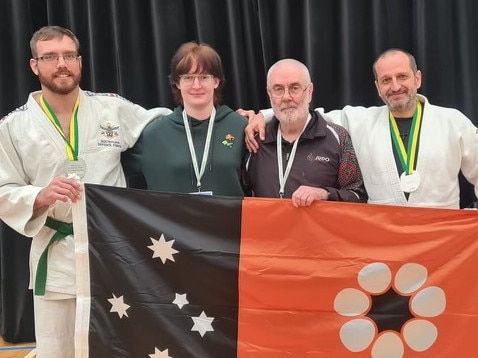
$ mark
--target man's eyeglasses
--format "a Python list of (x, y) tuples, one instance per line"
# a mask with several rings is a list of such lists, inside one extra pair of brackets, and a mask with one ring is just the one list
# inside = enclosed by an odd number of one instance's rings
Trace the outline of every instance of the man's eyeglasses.
[(198, 79), (199, 83), (203, 85), (206, 84), (210, 83), (210, 82), (214, 76), (210, 74), (199, 74), (197, 75), (185, 74), (183, 75), (179, 75), (179, 77), (182, 83), (189, 86), (193, 84), (196, 79)]
[(55, 54), (50, 54), (34, 58), (37, 61), (41, 61), (47, 63), (54, 63), (58, 62), (59, 58), (63, 58), (63, 60), (67, 63), (72, 63), (76, 61), (80, 56), (79, 54), (73, 53), (68, 53), (66, 54), (59, 55)]
[[(303, 95), (303, 94), (307, 89), (309, 87), (310, 83), (309, 84), (305, 86), (305, 88), (298, 84), (293, 84), (287, 87), (287, 90), (290, 96), (294, 98), (297, 98)], [(269, 91), (272, 97), (277, 98), (281, 98), (285, 95), (286, 88), (281, 86), (275, 86), (271, 88), (269, 88)]]

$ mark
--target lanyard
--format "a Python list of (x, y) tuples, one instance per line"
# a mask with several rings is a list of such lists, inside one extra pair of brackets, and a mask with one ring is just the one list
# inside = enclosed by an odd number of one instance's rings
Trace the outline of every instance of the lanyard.
[(418, 100), (417, 103), (416, 108), (413, 116), (410, 133), (406, 150), (402, 139), (401, 139), (396, 120), (391, 112), (389, 114), (391, 137), (401, 163), (404, 172), (408, 175), (413, 173), (416, 159), (418, 140), (418, 135), (422, 118), (422, 105)]
[(198, 162), (195, 150), (190, 127), (186, 112), (187, 111), (183, 110), (182, 115), (187, 138), (189, 149), (196, 178), (198, 191), (200, 191), (201, 187), (201, 179), (205, 171), (206, 164), (208, 159), (208, 155), (209, 151), (216, 112), (216, 109), (213, 107), (209, 121), (207, 132), (202, 160), (201, 164), (201, 168), (199, 170)]
[(77, 115), (79, 104), (79, 96), (75, 103), (72, 115), (70, 121), (70, 139), (66, 138), (61, 126), (60, 122), (52, 109), (42, 95), (40, 97), (40, 104), (43, 110), (57, 131), (62, 137), (66, 144), (66, 148), (68, 157), (70, 161), (76, 161), (78, 158), (78, 124)]
[(279, 191), (279, 197), (283, 198), (285, 186), (287, 180), (294, 160), (297, 148), (298, 143), (301, 136), (308, 124), (311, 119), (310, 113), (305, 124), (296, 140), (294, 141), (292, 149), (288, 159), (285, 171), (285, 173), (283, 169), (282, 150), (282, 137), (280, 127), (280, 122), (278, 127), (277, 136), (277, 150), (278, 170), (279, 182), (280, 186)]

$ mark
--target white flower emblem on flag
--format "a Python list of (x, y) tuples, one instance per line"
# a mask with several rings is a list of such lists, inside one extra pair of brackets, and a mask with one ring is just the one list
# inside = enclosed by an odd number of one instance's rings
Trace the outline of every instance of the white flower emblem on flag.
[[(340, 340), (349, 351), (358, 352), (365, 350), (372, 344), (372, 358), (399, 358), (404, 356), (404, 343), (416, 352), (424, 352), (433, 345), (439, 335), (436, 326), (425, 318), (436, 317), (444, 312), (446, 305), (446, 294), (439, 286), (424, 287), (428, 277), (428, 271), (424, 266), (414, 263), (407, 263), (400, 267), (394, 278), (390, 269), (386, 264), (377, 262), (365, 266), (359, 273), (357, 279), (361, 289), (351, 288), (345, 288), (337, 294), (333, 305), (338, 314), (352, 318), (342, 326), (340, 332)], [(398, 328), (380, 328), (381, 322), (373, 317), (396, 312), (388, 312), (380, 307), (381, 300), (393, 300), (396, 298), (403, 301), (400, 308), (409, 310), (399, 318)]]

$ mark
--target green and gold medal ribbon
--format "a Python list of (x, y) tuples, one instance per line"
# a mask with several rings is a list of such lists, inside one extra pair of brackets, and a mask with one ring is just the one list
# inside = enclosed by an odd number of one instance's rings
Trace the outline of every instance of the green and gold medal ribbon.
[(414, 173), (418, 142), (418, 136), (422, 118), (422, 104), (418, 101), (412, 120), (409, 139), (408, 138), (407, 151), (405, 147), (400, 135), (396, 120), (391, 112), (389, 113), (391, 137), (404, 171), (407, 175)]
[(70, 161), (74, 161), (78, 159), (78, 124), (77, 115), (79, 104), (79, 96), (75, 103), (71, 119), (70, 120), (70, 139), (66, 138), (59, 121), (53, 110), (44, 98), (42, 94), (40, 97), (40, 104), (43, 110), (47, 116), (58, 132), (62, 137), (66, 144), (66, 148), (68, 157)]

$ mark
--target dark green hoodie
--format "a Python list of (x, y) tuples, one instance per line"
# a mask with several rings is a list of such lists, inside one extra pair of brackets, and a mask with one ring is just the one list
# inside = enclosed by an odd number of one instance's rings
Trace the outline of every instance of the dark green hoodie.
[[(133, 148), (127, 151), (123, 158), (123, 166), (129, 175), (143, 175), (146, 181), (147, 189), (159, 191), (185, 193), (198, 192), (196, 177), (193, 167), (182, 116), (183, 106), (175, 107), (173, 113), (158, 120), (154, 120), (146, 126), (140, 138)], [(244, 195), (241, 183), (241, 165), (246, 152), (244, 136), (244, 130), (248, 121), (227, 106), (219, 106), (216, 110), (216, 114), (206, 169), (201, 179), (201, 191), (212, 191), (214, 195), (239, 196)], [(200, 121), (188, 116), (199, 168), (201, 166), (209, 119)]]

